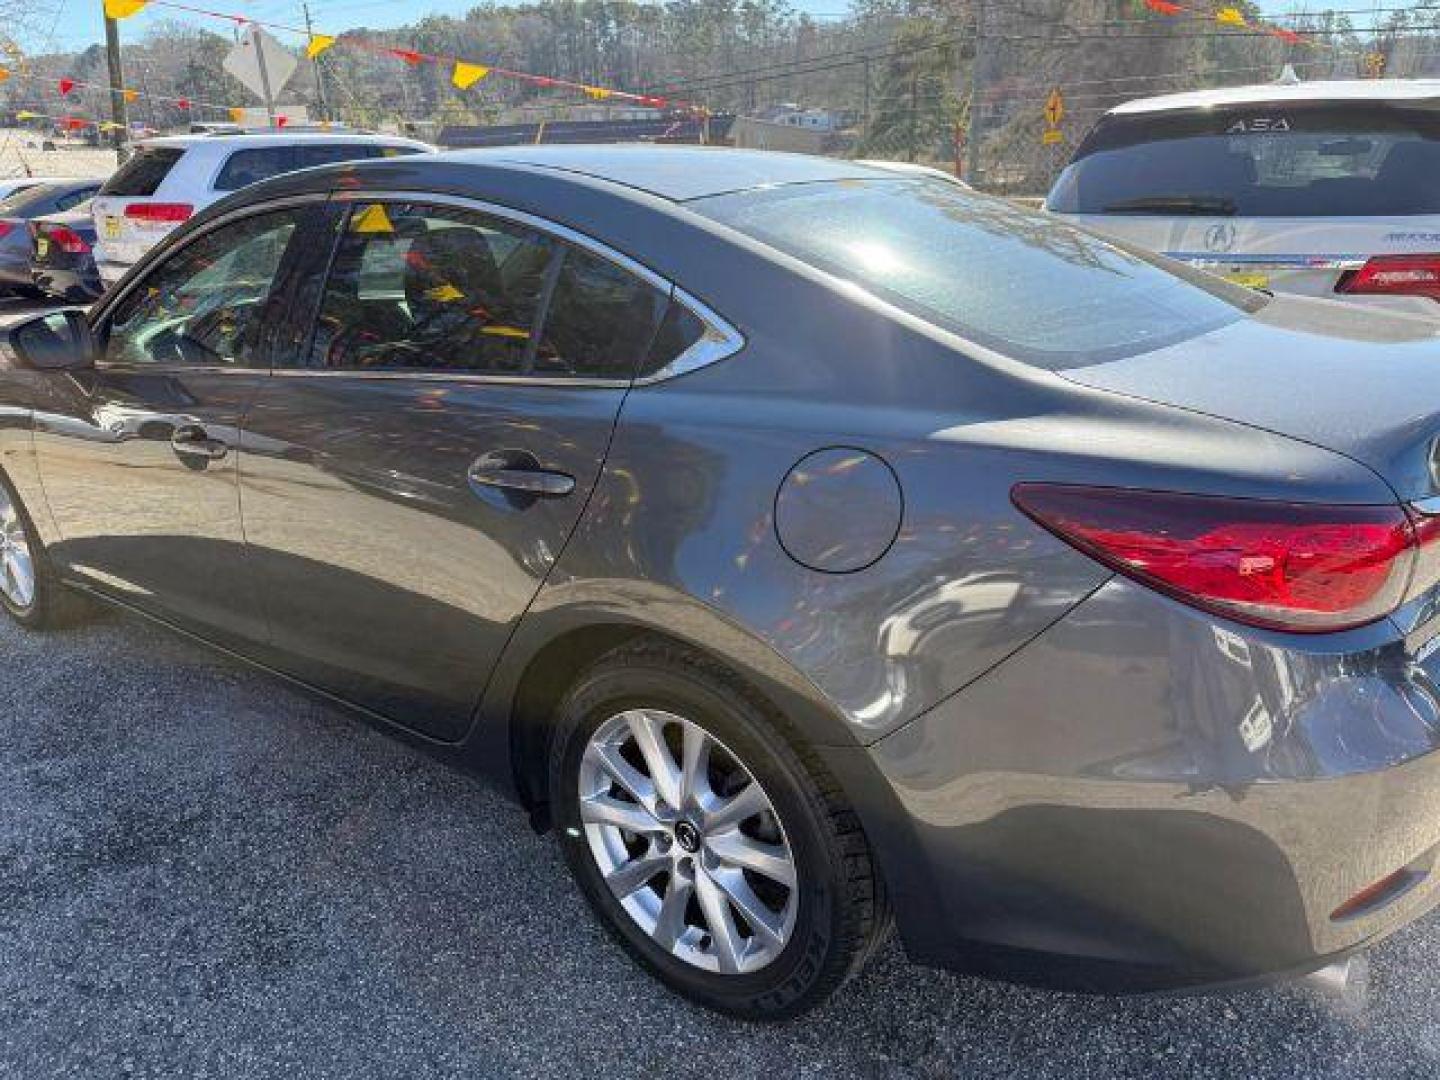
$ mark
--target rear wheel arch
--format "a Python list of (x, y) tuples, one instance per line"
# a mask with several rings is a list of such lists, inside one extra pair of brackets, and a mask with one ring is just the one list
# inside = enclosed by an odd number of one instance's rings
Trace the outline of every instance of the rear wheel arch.
[(834, 708), (819, 698), (818, 692), (774, 653), (768, 654), (774, 662), (758, 667), (749, 649), (744, 660), (654, 627), (630, 622), (602, 622), (570, 628), (550, 638), (530, 655), (518, 677), (505, 715), (512, 777), (522, 802), (537, 815), (537, 824), (549, 825), (545, 812), (549, 801), (547, 767), (556, 708), (588, 669), (614, 651), (627, 647), (677, 666), (695, 665), (711, 678), (731, 685), (768, 718), (779, 734), (796, 746), (858, 746), (853, 732)]

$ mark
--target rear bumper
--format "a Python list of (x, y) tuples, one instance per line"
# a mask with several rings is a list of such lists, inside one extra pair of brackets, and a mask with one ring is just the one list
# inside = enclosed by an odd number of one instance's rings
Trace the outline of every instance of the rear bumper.
[[(864, 750), (833, 751), (832, 765), (856, 800), (891, 887), (905, 944), (916, 959), (1017, 981), (1093, 991), (1142, 992), (1242, 984), (1311, 971), (1373, 942), (1418, 917), (1440, 900), (1436, 861), (1440, 831), (1440, 695), (1425, 665), (1412, 662), (1391, 623), (1309, 641), (1227, 627), (1122, 580), (1113, 581), (1004, 664), (905, 728)], [(1340, 920), (1331, 915), (1359, 892), (1403, 868), (1411, 873), (1366, 911)]]

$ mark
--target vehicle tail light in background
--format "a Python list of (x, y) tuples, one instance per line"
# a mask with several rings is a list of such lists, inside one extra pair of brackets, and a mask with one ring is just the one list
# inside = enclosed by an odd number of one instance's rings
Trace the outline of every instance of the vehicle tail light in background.
[(6, 237), (15, 228), (17, 223), (12, 220), (0, 219), (0, 238)]
[(124, 208), (123, 216), (131, 220), (152, 223), (178, 223), (186, 221), (194, 212), (193, 205), (180, 203), (130, 203)]
[(1370, 259), (1358, 270), (1349, 271), (1337, 282), (1336, 292), (1350, 295), (1417, 295), (1440, 301), (1440, 254), (1379, 255)]
[(53, 244), (65, 252), (71, 254), (86, 254), (91, 250), (90, 245), (83, 237), (68, 227), (55, 225), (47, 227), (41, 234)]
[(1186, 603), (1252, 625), (1295, 632), (1318, 633), (1359, 626), (1389, 614), (1425, 579), (1440, 580), (1440, 573), (1427, 573), (1423, 564), (1440, 565), (1440, 518), (1413, 518), (1399, 504), (1366, 506), (1297, 503), (1067, 485), (1019, 484), (1011, 494), (1017, 507), (1050, 531), (1107, 566)]

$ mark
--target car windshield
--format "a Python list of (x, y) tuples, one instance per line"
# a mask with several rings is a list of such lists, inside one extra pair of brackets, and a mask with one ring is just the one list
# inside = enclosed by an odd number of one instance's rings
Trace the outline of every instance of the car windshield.
[(1110, 116), (1086, 138), (1046, 200), (1050, 209), (1060, 213), (1185, 215), (1190, 214), (1267, 217), (1390, 216), (1440, 213), (1440, 110), (1422, 107), (1303, 105), (1271, 103), (1228, 108)]
[(1118, 358), (1182, 341), (1233, 322), (1265, 302), (1263, 295), (1196, 274), (1183, 273), (1006, 201), (979, 195), (945, 181), (897, 179), (780, 186), (691, 201), (688, 206), (988, 348), (1041, 367), (1064, 368)]
[(14, 193), (0, 201), (0, 216), (21, 214), (29, 207), (48, 201), (59, 189), (55, 185), (38, 184)]

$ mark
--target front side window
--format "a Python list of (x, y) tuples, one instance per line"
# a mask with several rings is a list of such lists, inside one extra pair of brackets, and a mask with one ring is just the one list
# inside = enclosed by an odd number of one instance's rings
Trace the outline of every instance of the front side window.
[(289, 244), (312, 210), (300, 208), (255, 215), (214, 230), (185, 245), (153, 270), (117, 306), (104, 329), (106, 362), (123, 364), (266, 366), (263, 345), (266, 333), (275, 327), (280, 306), (296, 283), (279, 280)]
[(686, 205), (801, 260), (851, 282), (931, 322), (1009, 356), (1042, 367), (1065, 368), (1117, 358), (1173, 344), (1231, 323), (1265, 302), (1261, 295), (1200, 277), (1180, 277), (1145, 258), (1038, 214), (944, 181), (897, 179), (783, 186), (695, 200)]

